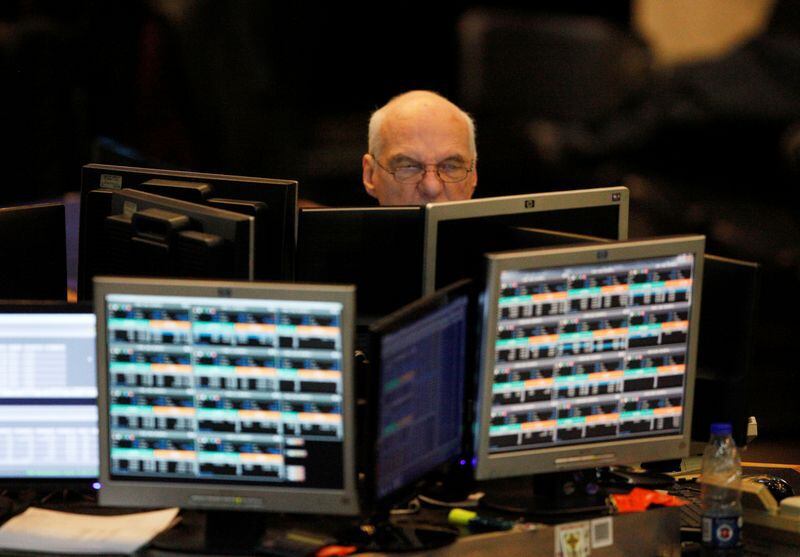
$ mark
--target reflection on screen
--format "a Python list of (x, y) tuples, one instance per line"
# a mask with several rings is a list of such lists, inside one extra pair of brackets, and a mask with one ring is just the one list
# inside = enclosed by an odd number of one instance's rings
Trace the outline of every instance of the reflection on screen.
[(383, 337), (381, 345), (381, 390), (378, 445), (377, 497), (382, 497), (395, 490), (405, 486), (437, 466), (457, 456), (461, 445), (462, 411), (464, 387), (467, 298), (461, 297), (414, 322)]
[(108, 353), (109, 439), (112, 478), (218, 482), (338, 489), (343, 487), (342, 352), (342, 304), (333, 302), (128, 295), (115, 294), (106, 296)]

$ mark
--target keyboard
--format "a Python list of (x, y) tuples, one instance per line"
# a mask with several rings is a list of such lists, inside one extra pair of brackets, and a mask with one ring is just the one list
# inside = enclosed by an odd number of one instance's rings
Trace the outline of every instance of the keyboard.
[(701, 527), (700, 487), (700, 483), (695, 480), (678, 480), (669, 491), (670, 494), (680, 497), (689, 503), (680, 507), (680, 525), (682, 531), (700, 531)]

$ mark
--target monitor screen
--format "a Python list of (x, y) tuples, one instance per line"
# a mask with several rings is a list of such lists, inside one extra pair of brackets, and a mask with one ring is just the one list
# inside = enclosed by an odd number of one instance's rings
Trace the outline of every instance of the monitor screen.
[(374, 443), (369, 443), (374, 449), (374, 495), (379, 500), (410, 486), (424, 475), (459, 456), (463, 447), (462, 443), (465, 387), (468, 361), (467, 340), (469, 297), (463, 280), (459, 285), (438, 292), (391, 315), (371, 328), (374, 347), (370, 356), (378, 365), (371, 373), (377, 378), (375, 392), (370, 393), (370, 400), (376, 400), (377, 414), (371, 423), (376, 429)]
[(543, 229), (582, 234), (615, 240), (627, 238), (629, 193), (626, 187), (592, 189), (544, 193), (427, 204), (426, 208), (425, 241), (423, 276), (423, 292), (428, 293), (462, 278), (478, 278), (483, 272), (483, 254), (490, 252), (536, 247), (536, 240), (519, 233), (519, 227)]
[(688, 453), (704, 238), (698, 236), (605, 244), (490, 255), (480, 387), (478, 476), (482, 478), (510, 476), (681, 457)]
[(27, 485), (31, 486), (84, 484), (88, 485), (98, 477), (98, 468), (95, 348), (95, 317), (89, 305), (62, 304), (14, 305), (0, 305), (0, 424), (0, 484)]
[(422, 274), (424, 227), (424, 209), (418, 206), (410, 207), (330, 208), (303, 208), (299, 215), (296, 279), (302, 281), (355, 284), (357, 288), (357, 308), (360, 320), (369, 323), (419, 298), (422, 292), (420, 282)]
[(352, 287), (186, 281), (115, 280), (102, 278), (95, 281), (99, 337), (98, 348), (100, 403), (101, 504), (155, 506), (177, 505), (186, 508), (351, 514), (356, 510), (352, 431)]

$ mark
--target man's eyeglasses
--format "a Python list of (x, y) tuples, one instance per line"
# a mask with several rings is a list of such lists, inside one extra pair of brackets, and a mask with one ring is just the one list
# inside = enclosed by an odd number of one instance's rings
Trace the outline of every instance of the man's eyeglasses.
[(459, 182), (465, 179), (474, 167), (474, 159), (468, 166), (462, 162), (454, 161), (447, 161), (436, 164), (425, 164), (413, 161), (399, 162), (391, 168), (384, 167), (373, 154), (372, 157), (380, 168), (393, 176), (395, 180), (401, 183), (415, 183), (421, 181), (429, 167), (433, 167), (438, 177), (444, 183)]

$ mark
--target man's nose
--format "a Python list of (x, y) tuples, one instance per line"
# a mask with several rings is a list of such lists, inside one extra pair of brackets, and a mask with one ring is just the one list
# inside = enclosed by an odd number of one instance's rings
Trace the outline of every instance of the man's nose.
[(419, 186), (426, 198), (436, 199), (442, 192), (444, 187), (442, 180), (438, 177), (437, 169), (434, 165), (433, 167), (426, 167)]

